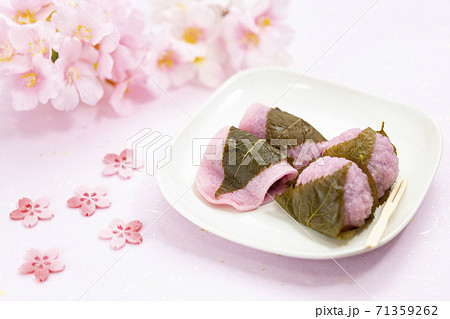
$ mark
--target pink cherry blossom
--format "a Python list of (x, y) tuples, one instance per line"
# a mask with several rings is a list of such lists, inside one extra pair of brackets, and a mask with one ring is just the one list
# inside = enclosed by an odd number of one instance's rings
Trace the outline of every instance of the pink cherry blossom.
[(4, 19), (0, 17), (0, 69), (3, 69), (6, 73), (13, 72), (25, 72), (31, 68), (31, 59), (23, 55), (16, 50), (10, 40), (9, 33), (11, 28)]
[(107, 14), (105, 10), (94, 3), (80, 0), (78, 0), (76, 7), (66, 6), (60, 6), (56, 12), (52, 15), (51, 20), (56, 26), (59, 32), (71, 37), (74, 37), (85, 43), (89, 43), (96, 46), (102, 39), (113, 31), (113, 25), (109, 22), (107, 22)]
[(141, 162), (133, 162), (133, 151), (129, 149), (125, 149), (118, 155), (112, 153), (108, 154), (104, 157), (104, 161), (106, 165), (105, 169), (103, 170), (103, 174), (108, 176), (117, 174), (118, 173), (122, 178), (127, 179), (131, 178), (133, 173), (133, 169), (135, 170), (143, 166)]
[[(127, 80), (135, 74), (139, 64), (141, 66), (150, 49), (150, 38), (144, 32), (146, 28), (146, 24), (142, 13), (134, 10), (129, 6), (124, 5), (123, 2), (114, 2), (114, 6), (109, 11), (111, 19), (114, 23), (115, 28), (115, 32), (118, 32), (118, 37), (114, 32), (113, 37), (115, 40), (119, 37), (118, 42), (120, 46), (110, 53), (113, 62), (112, 75), (111, 80), (115, 83), (122, 83)], [(108, 59), (104, 58), (104, 65), (107, 66)], [(99, 59), (99, 75), (101, 71), (100, 58)]]
[(23, 274), (29, 274), (33, 273), (37, 281), (42, 282), (46, 281), (48, 277), (50, 272), (59, 272), (64, 270), (65, 266), (63, 262), (58, 259), (58, 249), (50, 249), (42, 253), (38, 250), (32, 248), (27, 251), (26, 256), (26, 262), (19, 267), (19, 272)]
[(80, 60), (82, 45), (78, 39), (66, 38), (62, 44), (59, 53), (59, 57), (54, 64), (54, 85), (58, 95), (52, 99), (52, 103), (55, 108), (59, 110), (72, 110), (79, 104), (80, 100), (89, 105), (95, 105), (102, 97), (104, 93), (103, 87), (96, 75), (93, 65)]
[(225, 72), (223, 66), (223, 62), (224, 58), (219, 50), (214, 46), (200, 46), (201, 49), (196, 51), (196, 56), (192, 63), (193, 67), (192, 69), (199, 83), (207, 87), (213, 88), (218, 86), (225, 78)]
[(47, 18), (53, 10), (52, 1), (48, 0), (11, 0), (9, 6), (0, 5), (0, 13), (2, 13), (16, 23), (22, 25), (34, 23), (39, 20), (43, 20)]
[(76, 195), (70, 198), (67, 202), (68, 206), (72, 208), (77, 208), (81, 207), (81, 211), (84, 216), (91, 216), (95, 212), (96, 208), (106, 208), (110, 207), (111, 203), (109, 199), (105, 196), (107, 192), (106, 187), (101, 186), (91, 189), (85, 186), (81, 186), (76, 189)]
[(174, 40), (169, 30), (165, 28), (162, 28), (158, 30), (153, 30), (151, 49), (148, 55), (145, 65), (147, 65), (152, 78), (158, 82), (163, 88), (174, 87), (178, 87), (193, 79), (193, 75), (191, 62), (195, 60), (195, 55), (194, 50), (185, 43), (178, 40)]
[(0, 77), (0, 93), (11, 95), (12, 99), (13, 108), (18, 111), (30, 110), (35, 108), (39, 102), (43, 104), (47, 103), (50, 99), (56, 95), (52, 80), (52, 76), (51, 72), (53, 65), (51, 61), (42, 57), (42, 55), (35, 55), (32, 59), (32, 64), (30, 69), (24, 72), (16, 73), (11, 72), (9, 75)]
[(51, 57), (51, 43), (56, 34), (56, 29), (53, 23), (43, 21), (39, 21), (31, 26), (21, 26), (12, 28), (9, 34), (10, 39), (15, 49), (21, 53), (33, 55), (40, 54), (47, 58)]
[(136, 70), (133, 75), (118, 83), (116, 83), (111, 94), (109, 102), (116, 112), (121, 115), (129, 114), (134, 110), (134, 106), (138, 106), (155, 97), (161, 92), (153, 81), (148, 81), (148, 76), (139, 70)]
[(18, 201), (19, 209), (14, 210), (10, 214), (10, 218), (14, 220), (23, 220), (24, 225), (30, 228), (36, 226), (39, 220), (49, 220), (54, 217), (53, 213), (47, 208), (49, 205), (49, 198), (39, 198), (34, 202), (30, 199), (24, 197)]
[(168, 2), (164, 3), (161, 7), (154, 7), (154, 14), (160, 23), (169, 23), (173, 34), (177, 39), (193, 45), (198, 44), (211, 43), (218, 34), (219, 31), (217, 22), (218, 18), (216, 13), (213, 8), (203, 3), (194, 1), (181, 4), (179, 2), (173, 3)]
[(112, 220), (108, 228), (104, 229), (99, 232), (99, 237), (102, 239), (110, 239), (111, 247), (114, 249), (118, 249), (122, 248), (125, 244), (127, 242), (131, 244), (139, 244), (144, 240), (138, 231), (142, 228), (142, 224), (140, 221), (136, 220), (126, 223), (122, 220), (118, 218)]
[(289, 60), (287, 53), (283, 49), (289, 42), (292, 37), (292, 30), (288, 27), (280, 22), (286, 7), (281, 8), (276, 0), (260, 0), (249, 10), (242, 12), (233, 12), (224, 17), (222, 24), (222, 30), (223, 38), (231, 64), (237, 70), (244, 68), (257, 66), (266, 64), (283, 64)]

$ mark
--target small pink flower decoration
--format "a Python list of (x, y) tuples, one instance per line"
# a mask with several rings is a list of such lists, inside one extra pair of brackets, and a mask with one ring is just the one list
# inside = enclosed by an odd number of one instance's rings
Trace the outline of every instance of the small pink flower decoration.
[(31, 228), (37, 225), (39, 219), (44, 220), (49, 220), (54, 217), (53, 213), (46, 208), (49, 206), (49, 198), (41, 198), (37, 199), (34, 203), (31, 199), (24, 197), (18, 201), (19, 209), (14, 210), (10, 214), (10, 218), (14, 220), (23, 220), (24, 226)]
[(136, 220), (126, 223), (122, 220), (117, 218), (112, 220), (108, 228), (101, 230), (98, 236), (103, 239), (111, 239), (111, 247), (114, 249), (118, 249), (122, 248), (125, 244), (127, 242), (131, 244), (139, 244), (144, 240), (138, 231), (142, 228), (142, 224), (140, 221)]
[(143, 166), (142, 163), (133, 163), (133, 151), (129, 149), (125, 149), (119, 155), (113, 154), (108, 154), (104, 157), (104, 161), (107, 165), (103, 171), (103, 175), (110, 176), (118, 173), (122, 178), (127, 179), (131, 178), (134, 170), (139, 168)]
[(38, 250), (32, 248), (27, 251), (26, 258), (26, 262), (19, 267), (19, 272), (23, 274), (29, 274), (34, 273), (36, 279), (40, 282), (46, 281), (48, 277), (50, 272), (59, 272), (64, 270), (65, 266), (61, 261), (57, 259), (58, 255), (58, 249), (50, 249), (42, 253)]
[(76, 189), (76, 196), (74, 196), (67, 201), (68, 206), (72, 208), (77, 208), (81, 207), (81, 211), (84, 216), (90, 216), (94, 213), (96, 208), (105, 208), (110, 207), (111, 203), (110, 200), (105, 197), (107, 191), (106, 187), (102, 186), (96, 187), (92, 189), (85, 186), (81, 186)]

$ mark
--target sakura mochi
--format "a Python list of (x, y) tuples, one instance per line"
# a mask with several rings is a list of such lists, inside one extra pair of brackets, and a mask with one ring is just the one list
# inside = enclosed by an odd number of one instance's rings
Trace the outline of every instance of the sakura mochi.
[(197, 174), (196, 185), (198, 191), (207, 202), (219, 205), (229, 205), (240, 211), (248, 211), (256, 208), (263, 204), (271, 201), (274, 196), (285, 189), (284, 183), (297, 177), (298, 173), (287, 161), (287, 156), (264, 140), (234, 127), (227, 126), (219, 130), (210, 141)]
[(398, 176), (399, 170), (399, 160), (397, 156), (395, 148), (387, 136), (382, 127), (381, 131), (375, 131), (370, 128), (363, 130), (356, 128), (346, 131), (329, 141), (326, 149), (323, 155), (344, 157), (355, 162), (364, 170), (371, 175), (376, 186), (378, 197), (384, 199)]
[(345, 239), (354, 235), (356, 229), (363, 226), (367, 222), (371, 220), (372, 213), (374, 206), (374, 200), (368, 177), (355, 163), (343, 158), (326, 156), (312, 163), (302, 171), (298, 178), (296, 185), (287, 189), (283, 194), (276, 196), (275, 200), (294, 218), (308, 227), (330, 237)]
[(255, 103), (249, 107), (240, 122), (239, 128), (253, 134), (258, 137), (267, 139), (272, 146), (280, 148), (281, 146), (287, 147), (287, 154), (294, 159), (293, 165), (298, 169), (308, 165), (312, 160), (321, 156), (326, 146), (326, 139), (312, 125), (300, 118), (276, 108), (271, 108), (259, 103)]

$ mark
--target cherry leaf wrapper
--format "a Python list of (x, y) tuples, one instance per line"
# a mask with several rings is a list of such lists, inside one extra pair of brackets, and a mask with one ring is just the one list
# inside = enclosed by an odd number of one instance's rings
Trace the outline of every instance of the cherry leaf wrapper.
[(332, 157), (324, 157), (312, 163), (302, 171), (297, 180), (296, 186), (290, 186), (283, 194), (276, 196), (275, 201), (296, 220), (308, 227), (330, 237), (341, 239), (347, 239), (352, 237), (357, 229), (361, 229), (373, 219), (373, 214), (376, 206), (374, 205), (376, 198), (373, 196), (368, 177), (356, 164), (344, 158)]
[(256, 103), (249, 107), (240, 122), (239, 128), (255, 135), (260, 138), (265, 138), (273, 146), (282, 149), (287, 148), (287, 152), (288, 156), (292, 157), (294, 166), (299, 169), (307, 165), (313, 160), (321, 156), (326, 144), (326, 140), (321, 133), (306, 121), (298, 117), (277, 108), (271, 108), (262, 104)]

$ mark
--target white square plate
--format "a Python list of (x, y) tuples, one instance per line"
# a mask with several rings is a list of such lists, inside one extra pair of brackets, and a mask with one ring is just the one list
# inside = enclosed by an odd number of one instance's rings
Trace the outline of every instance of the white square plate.
[(198, 144), (207, 145), (209, 139), (221, 128), (226, 125), (237, 126), (246, 109), (253, 103), (258, 102), (271, 106), (276, 101), (275, 106), (306, 120), (329, 139), (350, 128), (359, 127), (363, 129), (369, 126), (377, 130), (385, 120), (385, 130), (398, 151), (400, 163), (400, 176), (408, 179), (408, 189), (391, 219), (379, 246), (394, 238), (411, 220), (424, 198), (438, 167), (442, 151), (442, 137), (439, 127), (429, 115), (417, 108), (392, 102), (306, 76), (295, 82), (301, 75), (284, 69), (264, 68), (242, 72), (232, 77), (215, 92), (194, 117), (195, 121), (191, 121), (172, 143), (172, 161), (158, 171), (159, 186), (169, 203), (190, 221), (214, 234), (241, 244), (268, 252), (295, 257), (315, 259), (339, 258), (366, 252), (365, 241), (374, 224), (359, 233), (349, 241), (331, 239), (305, 227), (299, 226), (274, 202), (262, 206), (251, 212), (238, 212), (230, 208), (212, 205), (203, 200), (193, 185), (204, 146), (199, 149)]

